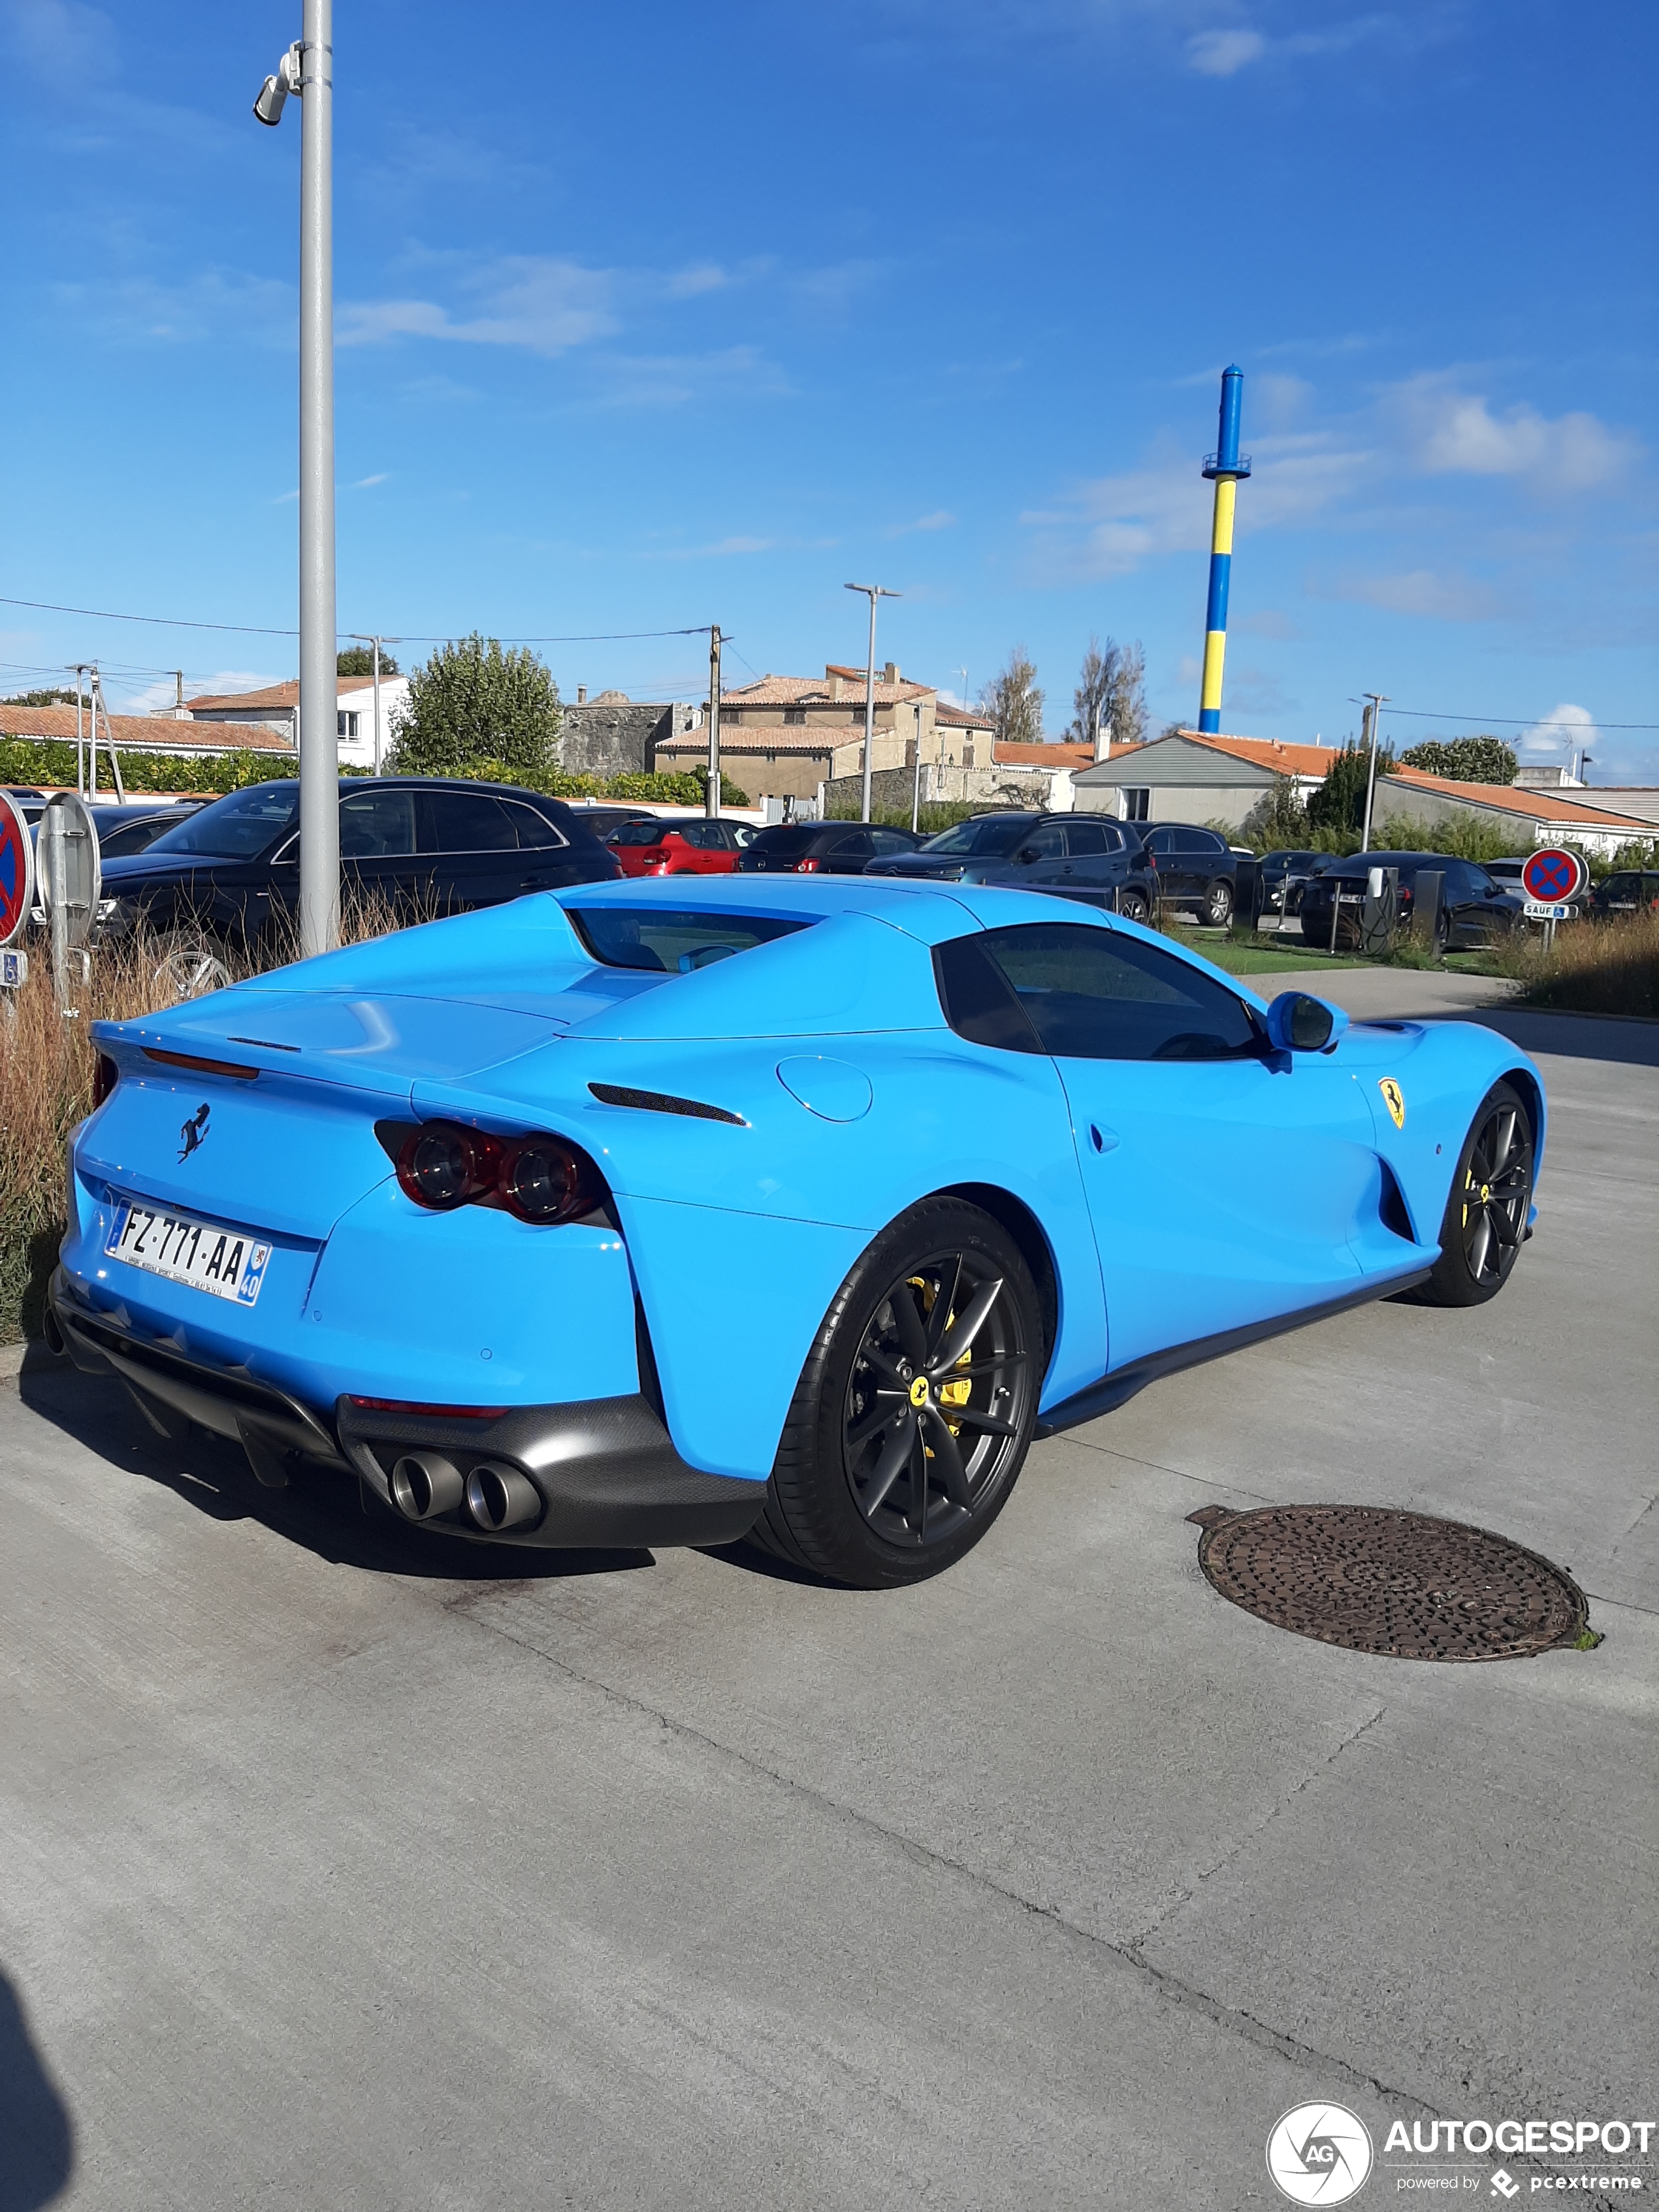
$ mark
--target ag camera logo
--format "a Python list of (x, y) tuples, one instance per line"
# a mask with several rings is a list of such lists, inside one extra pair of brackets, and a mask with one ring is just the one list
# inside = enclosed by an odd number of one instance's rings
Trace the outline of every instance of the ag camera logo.
[(1372, 2170), (1373, 2149), (1369, 2132), (1358, 2117), (1337, 2103), (1319, 2102), (1299, 2105), (1283, 2114), (1271, 2132), (1267, 2147), (1267, 2166), (1271, 2179), (1283, 2197), (1298, 2205), (1336, 2206), (1348, 2202), (1364, 2185)]

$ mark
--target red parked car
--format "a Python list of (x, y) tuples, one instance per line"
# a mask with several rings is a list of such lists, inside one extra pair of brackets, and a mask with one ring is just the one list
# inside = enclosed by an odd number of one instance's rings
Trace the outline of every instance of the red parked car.
[(752, 827), (725, 819), (684, 818), (634, 820), (620, 825), (605, 842), (627, 877), (663, 876), (678, 873), (726, 874), (735, 871), (738, 853), (756, 834)]

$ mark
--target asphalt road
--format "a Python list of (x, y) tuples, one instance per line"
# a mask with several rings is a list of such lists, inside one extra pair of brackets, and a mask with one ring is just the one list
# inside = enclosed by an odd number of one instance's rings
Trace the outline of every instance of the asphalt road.
[[(699, 1553), (490, 1562), (370, 1524), (326, 1486), (262, 1493), (228, 1449), (146, 1442), (113, 1392), (33, 1355), (0, 1389), (0, 2212), (57, 2201), (87, 2209), (869, 2206), (1229, 2208), (1273, 2202), (1263, 2146), (1279, 2112), (1307, 2098), (1341, 2100), (1383, 2141), (1395, 2118), (1654, 2118), (1656, 1386), (1659, 1027), (1503, 1013), (1544, 1066), (1555, 1115), (1538, 1233), (1504, 1297), (1472, 1315), (1377, 1305), (1155, 1386), (1110, 1418), (1038, 1448), (993, 1537), (956, 1572), (911, 1593), (849, 1596)], [(1590, 1593), (1600, 1649), (1480, 1667), (1382, 1662), (1282, 1634), (1222, 1601), (1197, 1573), (1195, 1507), (1292, 1499), (1395, 1503), (1501, 1528), (1569, 1567)], [(1445, 1010), (1439, 979), (1333, 972), (1328, 986), (1370, 1013)], [(1399, 2194), (1386, 2166), (1358, 2202)]]

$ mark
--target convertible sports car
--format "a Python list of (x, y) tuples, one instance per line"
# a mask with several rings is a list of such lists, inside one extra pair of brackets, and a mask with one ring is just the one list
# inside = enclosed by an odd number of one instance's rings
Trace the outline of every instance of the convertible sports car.
[(849, 878), (738, 878), (579, 885), (345, 949), (136, 1022), (99, 1025), (100, 1103), (72, 1139), (69, 1218), (48, 1333), (86, 1369), (115, 1374), (164, 1434), (191, 1420), (241, 1443), (262, 1480), (283, 1484), (299, 1454), (358, 1477), (367, 1498), (422, 1526), (520, 1545), (714, 1544), (745, 1536), (830, 1579), (871, 1588), (916, 1581), (960, 1558), (1005, 1504), (1032, 1437), (1105, 1412), (1152, 1377), (1315, 1316), (1407, 1288), (1449, 1306), (1483, 1302), (1504, 1283), (1528, 1229), (1546, 1105), (1537, 1071), (1506, 1039), (1467, 1024), (1353, 1025), (1320, 1000), (1288, 993), (1268, 1006), (1205, 962), (1133, 923), (1027, 891)]

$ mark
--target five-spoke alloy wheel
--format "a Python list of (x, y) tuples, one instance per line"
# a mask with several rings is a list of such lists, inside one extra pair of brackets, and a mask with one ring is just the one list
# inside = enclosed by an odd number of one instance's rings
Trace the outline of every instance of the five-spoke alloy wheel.
[(1007, 1498), (1029, 1446), (1045, 1354), (1041, 1316), (1029, 1268), (1012, 1237), (991, 1217), (957, 1200), (926, 1200), (884, 1231), (856, 1263), (825, 1318), (795, 1393), (757, 1536), (772, 1550), (835, 1580), (870, 1589), (919, 1581), (954, 1563), (984, 1532)]

